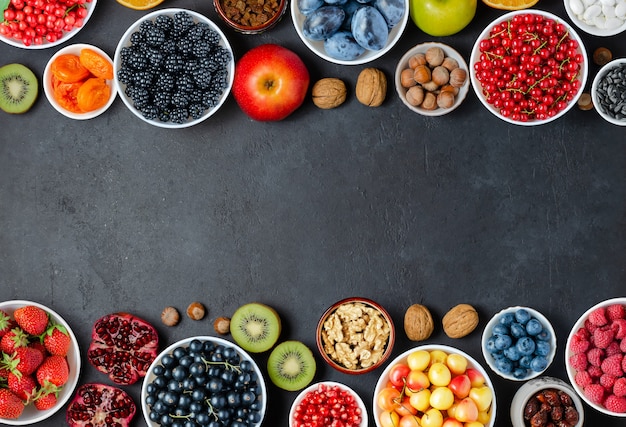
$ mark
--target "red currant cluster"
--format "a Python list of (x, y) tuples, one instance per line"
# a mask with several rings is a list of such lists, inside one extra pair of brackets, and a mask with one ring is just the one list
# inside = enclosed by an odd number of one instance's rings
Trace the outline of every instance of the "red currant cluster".
[(61, 38), (64, 32), (68, 32), (75, 28), (81, 28), (88, 13), (88, 11), (85, 4), (92, 0), (11, 0), (8, 6), (4, 11), (4, 21), (0, 23), (0, 35), (20, 41), (26, 46), (43, 44), (45, 41), (54, 42)]
[(564, 24), (538, 14), (527, 13), (517, 15), (508, 21), (494, 25), (488, 37), (479, 41), (480, 59), (474, 65), (474, 71), (488, 103), (500, 111), (501, 115), (515, 121), (544, 120), (554, 116), (564, 109), (573, 100), (581, 86), (579, 77), (584, 60), (578, 41), (570, 37), (569, 30)]
[(294, 412), (294, 421), (293, 426), (298, 427), (308, 426), (315, 427), (334, 426), (343, 427), (360, 427), (363, 415), (355, 398), (350, 392), (335, 385), (318, 384), (318, 388), (306, 394), (304, 398)]

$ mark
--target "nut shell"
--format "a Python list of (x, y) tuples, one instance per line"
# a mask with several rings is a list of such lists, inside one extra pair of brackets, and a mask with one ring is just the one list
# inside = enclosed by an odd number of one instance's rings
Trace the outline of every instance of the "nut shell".
[(422, 341), (428, 339), (431, 335), (434, 329), (434, 324), (432, 316), (429, 310), (426, 306), (419, 304), (413, 304), (406, 310), (404, 318), (404, 326), (405, 332), (408, 338), (413, 341)]
[(345, 102), (347, 91), (345, 83), (341, 80), (337, 78), (324, 78), (317, 81), (312, 88), (312, 99), (314, 104), (321, 109), (330, 109), (338, 107)]
[(470, 334), (477, 326), (479, 322), (479, 317), (477, 312), (474, 307), (468, 304), (459, 304), (449, 310), (443, 318), (442, 321), (444, 331), (449, 338), (461, 338)]
[(357, 80), (356, 89), (356, 96), (359, 102), (366, 106), (377, 107), (381, 105), (385, 99), (387, 90), (387, 80), (385, 75), (381, 70), (374, 68), (365, 68), (360, 73)]
[(224, 335), (228, 334), (230, 331), (230, 325), (231, 319), (227, 317), (222, 316), (215, 319), (214, 324), (213, 324), (215, 332)]
[(180, 315), (178, 311), (175, 307), (169, 306), (164, 308), (161, 314), (161, 322), (167, 326), (174, 326), (178, 324), (180, 320)]
[(188, 317), (192, 319), (193, 320), (200, 320), (204, 317), (206, 312), (205, 308), (201, 303), (197, 302), (192, 302), (188, 307), (186, 311)]

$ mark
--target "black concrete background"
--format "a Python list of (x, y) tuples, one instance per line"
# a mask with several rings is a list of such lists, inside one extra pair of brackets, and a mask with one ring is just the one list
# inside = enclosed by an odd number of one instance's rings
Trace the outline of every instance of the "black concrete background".
[[(257, 123), (245, 117), (231, 97), (217, 114), (198, 126), (182, 130), (165, 130), (142, 123), (117, 99), (108, 112), (90, 121), (73, 121), (57, 113), (42, 96), (28, 115), (0, 115), (0, 300), (27, 299), (49, 305), (70, 322), (85, 352), (94, 320), (105, 314), (125, 309), (147, 319), (158, 328), (163, 347), (188, 336), (211, 334), (213, 318), (231, 314), (241, 304), (257, 300), (275, 306), (284, 321), (282, 339), (298, 339), (313, 347), (315, 324), (325, 308), (340, 298), (359, 295), (375, 299), (389, 309), (399, 330), (394, 355), (413, 347), (402, 332), (403, 311), (413, 302), (429, 305), (438, 325), (428, 342), (454, 345), (481, 361), (480, 334), (490, 315), (510, 305), (529, 305), (549, 316), (558, 332), (557, 358), (546, 373), (565, 379), (564, 348), (570, 327), (587, 308), (604, 299), (625, 295), (626, 129), (605, 123), (595, 112), (574, 109), (556, 122), (532, 128), (509, 125), (487, 113), (471, 90), (461, 107), (447, 116), (432, 119), (413, 114), (398, 100), (391, 84), (386, 102), (379, 108), (363, 107), (350, 91), (347, 102), (338, 109), (323, 112), (308, 101), (282, 123)], [(185, 7), (206, 14), (224, 29), (238, 57), (253, 46), (273, 41), (295, 50), (307, 64), (313, 81), (324, 76), (341, 77), (352, 89), (363, 66), (338, 66), (316, 58), (298, 38), (288, 15), (272, 31), (249, 37), (229, 31), (219, 20), (209, 1), (167, 0), (161, 7)], [(124, 30), (145, 13), (131, 11), (110, 0), (101, 0), (86, 28), (68, 43), (92, 43), (112, 55)], [(446, 38), (430, 38), (410, 23), (397, 48), (369, 65), (381, 68), (391, 81), (396, 62), (414, 44), (434, 40), (451, 44), (467, 58), (476, 37), (486, 24), (502, 13), (479, 4), (476, 18), (462, 33)], [(441, 331), (440, 320), (451, 306), (464, 302), (476, 305), (481, 317), (479, 328), (467, 338), (452, 341)], [(374, 386), (382, 369), (362, 376), (348, 376), (323, 365), (320, 357), (316, 380), (338, 380), (355, 388), (371, 408)], [(0, 63), (23, 62), (40, 75), (55, 49), (25, 50), (1, 44)], [(195, 299), (207, 305), (208, 317), (197, 322), (184, 318), (179, 326), (167, 329), (158, 319), (163, 306), (174, 305), (182, 312)], [(269, 406), (264, 426), (285, 426), (295, 393), (283, 392), (269, 384)], [(510, 426), (508, 407), (519, 384), (494, 376), (498, 401), (497, 426)], [(589, 54), (598, 46), (610, 47), (617, 58), (626, 56), (626, 35), (598, 39), (581, 32)], [(624, 422), (587, 408), (585, 426), (624, 426)], [(80, 382), (109, 380), (85, 362)], [(566, 18), (561, 1), (541, 0), (539, 7)], [(39, 426), (64, 425), (63, 410)], [(139, 404), (140, 384), (126, 388)], [(591, 65), (588, 86), (599, 67)], [(140, 412), (133, 425), (145, 425)], [(268, 355), (254, 356), (262, 366)]]

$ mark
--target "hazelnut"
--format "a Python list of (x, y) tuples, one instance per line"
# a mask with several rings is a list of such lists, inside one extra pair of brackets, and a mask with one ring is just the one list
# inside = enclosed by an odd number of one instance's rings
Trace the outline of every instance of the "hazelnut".
[(449, 91), (441, 91), (437, 96), (437, 105), (441, 108), (447, 109), (452, 107), (454, 105), (455, 101), (455, 97), (453, 93)]
[(432, 77), (432, 81), (436, 83), (439, 87), (440, 86), (447, 84), (449, 80), (449, 73), (448, 69), (440, 65), (441, 66), (436, 66), (432, 71), (431, 75)]
[(413, 75), (414, 73), (412, 69), (408, 68), (403, 70), (402, 70), (400, 78), (400, 80), (402, 87), (408, 88), (416, 85), (418, 83), (414, 80)]
[(594, 63), (600, 66), (602, 66), (606, 64), (611, 61), (613, 56), (611, 51), (608, 49), (604, 47), (598, 47), (593, 53), (593, 59)]
[(459, 91), (459, 88), (455, 87), (450, 84), (446, 84), (440, 88), (440, 91), (445, 92), (443, 91), (448, 91), (453, 93), (455, 96), (458, 95)]
[(409, 68), (414, 69), (419, 65), (425, 65), (427, 64), (426, 60), (425, 55), (424, 53), (418, 53), (409, 58), (408, 62)]
[(426, 92), (424, 99), (421, 105), (425, 110), (435, 110), (437, 107), (437, 103), (436, 96), (434, 93), (430, 92)]
[(315, 83), (312, 89), (312, 100), (315, 105), (322, 109), (331, 109), (337, 107), (345, 102), (347, 91), (345, 83), (341, 80), (336, 78), (323, 78)]
[(201, 303), (197, 302), (192, 302), (187, 308), (187, 316), (193, 320), (201, 320), (205, 315), (205, 308)]
[(456, 68), (450, 72), (450, 84), (455, 87), (459, 88), (464, 85), (467, 78), (467, 73), (464, 69), (460, 68)]
[(161, 322), (167, 326), (174, 326), (178, 324), (180, 320), (180, 315), (178, 311), (175, 307), (169, 306), (164, 308), (161, 314)]
[(580, 110), (587, 111), (593, 109), (593, 103), (592, 98), (590, 94), (586, 92), (583, 92), (577, 102), (577, 104)]
[(214, 326), (214, 330), (219, 334), (220, 334), (224, 335), (229, 333), (230, 331), (230, 318), (221, 316), (223, 317), (221, 317), (216, 318), (213, 325)]
[(443, 62), (445, 57), (444, 51), (439, 47), (432, 47), (426, 50), (425, 56), (427, 63), (432, 67), (440, 66)]
[(426, 65), (418, 65), (414, 70), (414, 80), (418, 83), (423, 84), (431, 80), (431, 72), (430, 68)]
[(413, 86), (407, 90), (405, 97), (408, 103), (413, 106), (419, 106), (423, 102), (424, 98), (424, 89), (420, 86)]
[(356, 87), (356, 98), (364, 105), (372, 107), (377, 107), (381, 105), (385, 99), (387, 90), (387, 82), (385, 74), (380, 70), (376, 68), (364, 68), (358, 76)]
[(455, 59), (450, 57), (446, 57), (441, 65), (447, 69), (449, 71), (451, 71), (459, 67), (458, 61)]
[(439, 85), (435, 82), (432, 80), (422, 84), (423, 89), (429, 92), (434, 92), (438, 90), (439, 89)]

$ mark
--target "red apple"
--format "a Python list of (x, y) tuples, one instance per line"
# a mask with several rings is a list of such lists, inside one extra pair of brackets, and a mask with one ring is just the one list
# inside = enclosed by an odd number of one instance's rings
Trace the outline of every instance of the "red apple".
[(233, 86), (233, 95), (240, 108), (253, 119), (259, 121), (277, 121), (285, 118), (296, 110), (303, 102), (307, 93), (310, 79), (308, 69), (298, 55), (287, 48), (274, 44), (263, 44), (248, 51), (236, 62)]

